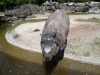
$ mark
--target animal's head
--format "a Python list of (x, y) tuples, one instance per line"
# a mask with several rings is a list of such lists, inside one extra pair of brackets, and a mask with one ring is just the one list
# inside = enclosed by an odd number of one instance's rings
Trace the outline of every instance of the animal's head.
[(51, 36), (50, 35), (46, 35), (45, 37), (41, 39), (41, 44), (42, 52), (44, 59), (44, 61), (49, 61), (53, 58), (52, 57), (56, 55), (59, 49), (58, 45), (57, 44), (55, 39), (55, 35)]

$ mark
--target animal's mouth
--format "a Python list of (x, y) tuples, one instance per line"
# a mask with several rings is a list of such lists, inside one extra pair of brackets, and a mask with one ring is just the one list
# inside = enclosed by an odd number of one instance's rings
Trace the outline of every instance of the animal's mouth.
[(44, 57), (44, 59), (42, 60), (47, 61), (51, 61), (52, 60), (52, 56), (48, 56), (50, 57)]

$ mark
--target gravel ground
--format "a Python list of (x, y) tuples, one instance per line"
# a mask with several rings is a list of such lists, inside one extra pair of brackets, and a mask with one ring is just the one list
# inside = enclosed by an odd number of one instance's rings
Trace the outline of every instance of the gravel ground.
[[(86, 62), (91, 63), (96, 65), (100, 65), (100, 50), (99, 52), (100, 48), (100, 23), (86, 22), (79, 22), (75, 21), (75, 19), (79, 19), (79, 18), (83, 19), (94, 18), (92, 17), (100, 18), (100, 14), (87, 14), (85, 15), (72, 15), (68, 16), (70, 17), (70, 28), (68, 37), (68, 41), (67, 46), (65, 50), (65, 57), (67, 57), (71, 59), (78, 60), (84, 62)], [(20, 25), (10, 32), (7, 32), (5, 36), (8, 42), (12, 44), (20, 47), (25, 49), (34, 51), (41, 52), (40, 42), (41, 36), (42, 31), (45, 24), (45, 21), (41, 22), (35, 23), (28, 23), (22, 24)], [(34, 31), (37, 29), (39, 31)]]

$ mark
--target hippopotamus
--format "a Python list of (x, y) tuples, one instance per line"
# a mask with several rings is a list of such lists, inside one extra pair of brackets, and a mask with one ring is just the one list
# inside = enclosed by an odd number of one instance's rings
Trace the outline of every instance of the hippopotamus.
[(57, 10), (49, 16), (45, 24), (41, 37), (41, 43), (40, 41), (41, 45), (42, 53), (44, 61), (48, 61), (52, 60), (53, 57), (56, 56), (59, 51), (64, 50), (67, 44), (67, 37), (69, 30), (70, 23), (69, 18), (67, 12), (63, 9), (59, 9)]

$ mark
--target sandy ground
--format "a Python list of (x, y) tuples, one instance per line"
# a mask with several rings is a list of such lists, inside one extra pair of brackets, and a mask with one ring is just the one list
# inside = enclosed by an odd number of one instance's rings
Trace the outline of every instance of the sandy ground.
[[(96, 17), (96, 18), (100, 18), (100, 14), (89, 14), (85, 15), (72, 15), (68, 16), (70, 17), (70, 28), (68, 38), (67, 48), (66, 46), (64, 57), (65, 57), (76, 60), (82, 61), (83, 63), (86, 62), (91, 63), (96, 65), (100, 65), (100, 50), (99, 52), (100, 48), (100, 25), (99, 23), (87, 22), (78, 22), (74, 20), (76, 19), (80, 19), (78, 18), (86, 19)], [(5, 36), (8, 42), (16, 46), (29, 50), (39, 52), (41, 52), (40, 42), (41, 36), (42, 31), (45, 24), (45, 21), (41, 22), (33, 23), (28, 23), (22, 24), (17, 27), (13, 30), (9, 32), (6, 33)], [(37, 15), (37, 18), (41, 18), (45, 16), (43, 16), (39, 15), (38, 17)], [(33, 31), (37, 29), (40, 31)], [(45, 17), (45, 18), (48, 16), (47, 14)], [(99, 44), (98, 42), (99, 40)]]

